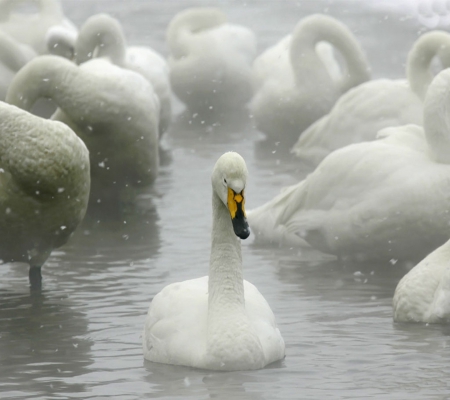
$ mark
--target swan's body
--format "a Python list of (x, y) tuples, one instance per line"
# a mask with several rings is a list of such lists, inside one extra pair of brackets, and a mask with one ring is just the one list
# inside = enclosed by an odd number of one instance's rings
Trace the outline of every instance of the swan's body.
[(432, 79), (429, 69), (433, 56), (438, 55), (444, 68), (450, 66), (450, 36), (447, 32), (435, 31), (423, 35), (417, 40), (409, 54), (407, 66), (408, 81), (380, 79), (364, 83), (350, 90), (340, 97), (329, 114), (314, 123), (305, 131), (301, 135), (292, 151), (299, 157), (315, 166), (328, 154), (336, 149), (352, 143), (374, 140), (378, 131), (384, 128), (412, 124), (422, 125), (423, 101), (428, 86)]
[(105, 60), (97, 59), (78, 66), (63, 58), (55, 56), (40, 56), (28, 63), (15, 77), (8, 92), (7, 101), (24, 109), (29, 110), (38, 98), (43, 97), (52, 98), (59, 108), (52, 117), (69, 125), (85, 143), (90, 152), (92, 187), (93, 200), (108, 203), (133, 187), (144, 186), (153, 182), (157, 175), (159, 161), (158, 150), (158, 127), (159, 103), (149, 84), (141, 75), (118, 67)]
[(0, 30), (5, 32), (18, 41), (32, 47), (37, 54), (47, 54), (46, 39), (47, 30), (54, 26), (58, 26), (62, 29), (76, 33), (77, 29), (69, 20), (65, 18), (60, 3), (56, 0), (40, 0), (36, 1), (39, 10), (33, 14), (16, 13), (14, 10), (17, 5), (26, 2), (26, 0), (0, 0)]
[(49, 256), (51, 251), (65, 243), (83, 218), (87, 207), (90, 187), (89, 164), (89, 156), (87, 148), (71, 129), (59, 122), (42, 119), (11, 105), (0, 102), (0, 257), (4, 262), (17, 261), (28, 263), (32, 268), (40, 268)]
[(253, 32), (242, 26), (226, 23), (226, 17), (219, 9), (209, 8), (192, 8), (177, 14), (170, 23), (167, 34), (167, 41), (171, 54), (169, 58), (170, 76), (173, 91), (186, 105), (190, 111), (205, 114), (217, 114), (229, 109), (240, 109), (249, 101), (252, 95), (251, 78), (251, 64), (256, 54), (256, 38)]
[(450, 70), (444, 70), (434, 80), (427, 93), (424, 109), (424, 128), (413, 125), (386, 129), (380, 132), (383, 139), (346, 146), (328, 155), (304, 181), (285, 190), (273, 200), (249, 213), (249, 221), (256, 235), (265, 240), (279, 243), (300, 244), (303, 238), (311, 245), (327, 253), (342, 256), (362, 256), (368, 258), (418, 260), (448, 239), (450, 218), (450, 136), (447, 126), (448, 89), (450, 84)]
[(21, 68), (36, 55), (32, 49), (27, 46), (20, 43), (15, 40), (7, 34), (1, 31), (0, 32), (0, 100), (4, 101), (9, 86), (16, 72)]
[(244, 370), (261, 368), (270, 363), (282, 359), (285, 354), (285, 346), (269, 305), (256, 287), (243, 279), (241, 248), (239, 240), (236, 235), (244, 239), (249, 235), (248, 226), (245, 219), (244, 194), (247, 172), (244, 160), (236, 153), (225, 153), (217, 162), (212, 175), (213, 195), (213, 226), (209, 276), (168, 285), (154, 297), (146, 319), (143, 335), (144, 357), (150, 361), (216, 370)]
[(127, 47), (122, 27), (117, 20), (105, 14), (99, 14), (88, 18), (81, 28), (75, 46), (76, 60), (79, 65), (94, 57), (107, 58), (116, 65), (136, 72), (140, 74), (150, 82), (160, 101), (160, 125), (159, 130), (161, 135), (167, 129), (170, 124), (171, 118), (171, 90), (169, 76), (169, 69), (166, 60), (159, 54), (150, 48), (142, 46), (137, 46)]
[[(250, 110), (254, 116), (257, 127), (271, 139), (282, 142), (285, 146), (292, 145), (302, 131), (329, 111), (338, 98), (349, 89), (369, 79), (368, 64), (358, 43), (347, 27), (331, 17), (320, 15), (313, 15), (299, 22), (292, 35), (286, 37), (274, 47), (267, 50), (254, 61), (255, 94), (250, 104)], [(343, 54), (348, 68), (340, 80), (336, 82), (336, 73), (329, 73), (335, 68), (324, 64), (324, 59), (317, 51), (317, 44), (324, 41), (329, 42)]]
[(432, 252), (401, 279), (395, 291), (393, 302), (394, 320), (401, 322), (418, 322), (433, 323), (450, 322), (450, 240)]

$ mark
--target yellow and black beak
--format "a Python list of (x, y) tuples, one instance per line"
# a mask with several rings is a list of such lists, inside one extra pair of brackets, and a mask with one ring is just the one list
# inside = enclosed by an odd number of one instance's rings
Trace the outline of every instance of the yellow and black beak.
[(244, 191), (242, 190), (239, 194), (230, 188), (228, 188), (228, 208), (231, 216), (234, 233), (241, 239), (246, 239), (250, 234), (250, 229), (246, 218), (245, 209), (244, 205), (245, 205)]

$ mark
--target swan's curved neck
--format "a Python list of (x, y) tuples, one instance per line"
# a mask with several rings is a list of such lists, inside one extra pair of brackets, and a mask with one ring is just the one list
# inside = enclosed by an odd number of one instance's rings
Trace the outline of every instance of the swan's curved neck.
[(217, 315), (215, 309), (220, 307), (219, 317), (226, 310), (244, 309), (244, 296), (241, 245), (233, 230), (231, 218), (228, 210), (215, 192), (213, 194), (213, 218), (212, 237), (210, 261), (208, 298), (209, 304), (209, 316)]
[(21, 46), (13, 39), (9, 35), (0, 33), (0, 63), (1, 63), (14, 72), (17, 71), (25, 65), (29, 61), (29, 57), (26, 56), (22, 50)]
[(179, 13), (170, 23), (167, 31), (166, 40), (172, 56), (175, 58), (180, 58), (189, 54), (189, 47), (192, 35), (205, 30), (224, 24), (226, 21), (226, 16), (222, 11), (212, 8), (203, 8), (190, 10)]
[(107, 57), (115, 64), (122, 67), (125, 61), (126, 47), (126, 41), (120, 23), (113, 18), (106, 15), (102, 14), (88, 19), (81, 29), (75, 45), (76, 59), (77, 64), (83, 63), (94, 57)]
[(424, 101), (427, 90), (433, 79), (433, 75), (430, 70), (430, 65), (434, 57), (438, 57), (444, 69), (450, 67), (450, 34), (443, 31), (434, 31), (423, 35), (417, 40), (408, 55), (407, 66), (406, 73), (411, 89)]
[(61, 57), (55, 56), (41, 56), (36, 58), (24, 66), (15, 76), (8, 90), (6, 102), (17, 106), (27, 111), (31, 110), (35, 102), (42, 97), (50, 98), (55, 100), (56, 104), (63, 107), (69, 98), (67, 95), (71, 90), (73, 79), (77, 76), (78, 68), (71, 62)]
[(359, 44), (346, 26), (335, 19), (322, 15), (314, 15), (304, 19), (296, 26), (293, 33), (290, 52), (291, 62), (295, 72), (302, 71), (309, 60), (305, 60), (305, 55), (309, 54), (318, 59), (316, 51), (316, 45), (320, 42), (328, 42), (338, 49), (345, 58), (347, 66), (347, 73), (342, 79), (340, 86), (340, 90), (342, 93), (355, 86), (370, 79), (370, 75), (367, 60)]
[(424, 129), (428, 144), (435, 160), (442, 163), (450, 164), (450, 68), (443, 71), (434, 79), (427, 92), (424, 105)]

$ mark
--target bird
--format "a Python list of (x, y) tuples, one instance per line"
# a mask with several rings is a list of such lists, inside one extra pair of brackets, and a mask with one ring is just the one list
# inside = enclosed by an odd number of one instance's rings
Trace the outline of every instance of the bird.
[(75, 25), (65, 17), (61, 5), (58, 0), (37, 0), (33, 2), (37, 7), (36, 12), (32, 13), (14, 12), (18, 5), (27, 2), (24, 0), (0, 0), (0, 30), (8, 34), (16, 40), (31, 47), (37, 54), (47, 54), (47, 49), (45, 40), (48, 29), (54, 26), (58, 26), (62, 29), (76, 33), (77, 29)]
[(450, 323), (450, 241), (448, 241), (428, 255), (413, 268), (401, 279), (396, 288), (393, 299), (393, 319), (397, 322)]
[(52, 250), (65, 244), (86, 213), (90, 188), (90, 175), (89, 152), (84, 144), (71, 129), (61, 122), (47, 120), (36, 116), (0, 100), (0, 257), (3, 262), (24, 262), (30, 265), (29, 275), (31, 286), (38, 289), (41, 285), (41, 268), (49, 256)]
[(125, 38), (122, 26), (118, 20), (107, 14), (97, 14), (88, 18), (82, 26), (75, 42), (75, 60), (77, 64), (81, 64), (95, 57), (99, 57), (106, 58), (116, 65), (136, 72), (140, 74), (150, 82), (160, 101), (160, 123), (159, 127), (160, 137), (168, 128), (172, 119), (171, 90), (168, 65), (164, 57), (149, 47), (143, 46), (133, 46), (127, 47)]
[(0, 31), (0, 100), (4, 101), (5, 99), (7, 90), (12, 79), (16, 72), (21, 68), (29, 61), (37, 55), (30, 47), (20, 43), (4, 32)]
[(431, 82), (430, 64), (435, 56), (439, 58), (443, 67), (450, 67), (450, 34), (443, 31), (431, 31), (419, 37), (409, 53), (407, 64), (407, 80), (403, 79), (392, 80), (386, 79), (379, 79), (366, 82), (351, 89), (340, 97), (329, 113), (314, 123), (302, 133), (292, 149), (293, 153), (304, 161), (315, 167), (326, 155), (340, 147), (353, 143), (371, 140), (375, 140), (377, 132), (383, 128), (411, 124), (422, 125), (423, 103), (427, 88)]
[(56, 25), (48, 29), (46, 35), (45, 40), (48, 54), (51, 54), (66, 58), (70, 60), (74, 61), (75, 57), (75, 45), (78, 34), (78, 32), (68, 30), (60, 26)]
[(143, 332), (143, 352), (146, 359), (154, 362), (187, 366), (212, 370), (245, 370), (258, 369), (283, 358), (285, 354), (285, 344), (278, 328), (271, 308), (255, 286), (243, 279), (243, 271), (240, 239), (246, 239), (250, 234), (245, 212), (245, 190), (248, 173), (244, 159), (236, 152), (227, 152), (217, 160), (212, 173), (212, 189), (213, 221), (209, 276), (170, 284), (154, 296), (147, 315)]
[(190, 8), (177, 14), (171, 21), (168, 27), (166, 38), (170, 53), (168, 58), (172, 88), (177, 97), (185, 104), (190, 113), (198, 113), (202, 118), (228, 116), (230, 111), (242, 109), (252, 96), (251, 71), (251, 64), (256, 55), (256, 35), (249, 29), (239, 25), (228, 23), (226, 16), (222, 11), (216, 8)]
[[(319, 14), (314, 14), (303, 19), (297, 24), (292, 34), (285, 37), (276, 45), (268, 49), (254, 60), (253, 67), (253, 82), (254, 94), (249, 106), (257, 128), (264, 133), (269, 140), (280, 142), (283, 147), (290, 149), (300, 135), (307, 127), (330, 111), (337, 99), (349, 89), (370, 79), (370, 74), (367, 60), (357, 40), (346, 26), (334, 18)], [(317, 51), (317, 44), (326, 41), (340, 51), (346, 63), (346, 69), (336, 81), (336, 62)]]
[(353, 144), (339, 149), (329, 154), (310, 175), (300, 182), (283, 190), (280, 194), (267, 203), (248, 213), (249, 223), (259, 240), (300, 247), (306, 242), (320, 251), (343, 258), (417, 261), (448, 239), (450, 188), (450, 135), (448, 131), (450, 72), (448, 68), (439, 73), (432, 82), (427, 92), (424, 104), (424, 126), (410, 125), (387, 128), (379, 132), (379, 140)]
[(101, 203), (105, 208), (108, 203), (114, 207), (132, 201), (134, 190), (151, 184), (157, 177), (159, 161), (158, 138), (159, 102), (150, 85), (140, 74), (118, 67), (103, 59), (95, 59), (78, 66), (64, 58), (51, 55), (43, 55), (32, 60), (17, 73), (10, 86), (6, 97), (6, 101), (28, 111), (40, 97), (51, 98), (58, 107), (51, 119), (63, 121), (84, 141), (90, 153), (92, 187), (91, 192), (91, 203)]

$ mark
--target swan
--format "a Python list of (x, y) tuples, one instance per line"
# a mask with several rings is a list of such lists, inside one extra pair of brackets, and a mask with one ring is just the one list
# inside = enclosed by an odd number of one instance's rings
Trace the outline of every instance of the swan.
[(393, 300), (393, 315), (394, 321), (403, 322), (416, 322), (433, 323), (450, 322), (450, 241), (447, 242), (432, 252), (402, 278), (396, 288)]
[(0, 100), (4, 100), (6, 96), (6, 93), (10, 83), (13, 78), (14, 74), (36, 55), (31, 48), (16, 41), (6, 33), (0, 31)]
[(450, 81), (450, 68), (437, 75), (428, 89), (424, 105), (424, 128), (414, 125), (387, 128), (381, 131), (379, 140), (349, 145), (330, 153), (306, 179), (284, 190), (271, 201), (248, 213), (249, 223), (259, 240), (294, 246), (304, 244), (303, 240), (321, 251), (338, 256), (388, 260), (399, 259), (413, 261), (422, 259), (425, 255), (448, 239), (450, 219), (449, 207), (450, 195), (450, 135), (448, 130)]
[(62, 246), (68, 239), (83, 218), (87, 208), (90, 185), (90, 171), (88, 150), (84, 144), (69, 127), (60, 122), (42, 119), (18, 108), (0, 101), (0, 132), (2, 140), (0, 142), (0, 257), (3, 262), (24, 262), (30, 264), (30, 281), (33, 286), (41, 286), (41, 268), (53, 249)]
[(54, 26), (49, 28), (46, 34), (45, 39), (48, 54), (51, 54), (66, 58), (70, 60), (74, 60), (75, 56), (75, 45), (78, 34), (76, 32), (68, 30), (60, 26)]
[(158, 128), (159, 102), (150, 85), (140, 74), (120, 68), (102, 59), (95, 59), (78, 66), (60, 56), (46, 55), (33, 59), (17, 73), (11, 84), (6, 98), (7, 102), (29, 111), (38, 98), (44, 97), (52, 99), (59, 108), (51, 118), (66, 123), (84, 141), (90, 152), (92, 188), (91, 193), (91, 200), (108, 204), (124, 196), (133, 195), (133, 188), (140, 187), (150, 184), (156, 179), (159, 161), (158, 148)]
[(254, 285), (243, 279), (241, 247), (239, 238), (246, 239), (250, 234), (246, 219), (244, 206), (245, 200), (244, 192), (247, 178), (247, 170), (245, 162), (238, 153), (229, 152), (222, 155), (216, 163), (212, 173), (213, 201), (213, 224), (209, 276), (171, 284), (167, 286), (153, 298), (145, 322), (143, 333), (143, 345), (144, 357), (151, 361), (214, 370), (243, 370), (258, 369), (285, 357), (285, 345), (269, 305)]
[(225, 14), (221, 10), (214, 8), (190, 8), (179, 13), (171, 20), (167, 32), (167, 42), (170, 52), (169, 62), (170, 72), (170, 78), (173, 90), (177, 96), (187, 107), (190, 112), (206, 115), (219, 115), (228, 110), (240, 110), (252, 97), (251, 70), (251, 64), (256, 54), (256, 35), (250, 30), (242, 26), (227, 23)]
[(430, 64), (434, 56), (438, 56), (443, 67), (450, 67), (450, 34), (443, 31), (432, 31), (421, 36), (415, 43), (409, 54), (407, 64), (407, 72), (408, 80), (398, 80), (380, 79), (363, 83), (351, 89), (340, 97), (329, 114), (323, 117), (314, 123), (301, 134), (292, 151), (297, 156), (303, 160), (315, 166), (330, 152), (348, 144), (376, 139), (376, 133), (383, 128), (408, 124), (422, 125), (423, 101), (427, 89), (432, 79), (430, 71)]
[[(368, 64), (359, 44), (347, 27), (332, 17), (316, 14), (303, 19), (297, 25), (292, 34), (285, 37), (278, 44), (262, 53), (253, 63), (253, 85), (255, 92), (249, 106), (258, 129), (266, 134), (269, 139), (283, 142), (283, 146), (290, 148), (303, 130), (328, 112), (339, 97), (349, 89), (370, 79)], [(325, 41), (330, 43), (342, 53), (347, 65), (347, 72), (336, 82), (336, 74), (330, 73), (334, 67), (330, 68), (316, 49), (318, 44)]]
[(75, 52), (77, 65), (83, 63), (94, 57), (103, 57), (107, 58), (116, 65), (139, 73), (151, 83), (155, 92), (159, 99), (161, 107), (160, 122), (159, 130), (160, 134), (166, 131), (171, 121), (172, 108), (171, 103), (171, 90), (168, 65), (165, 59), (159, 54), (151, 48), (142, 46), (135, 46), (127, 47), (121, 24), (117, 20), (106, 14), (98, 14), (88, 18), (81, 28), (75, 44)]
[(56, 0), (36, 0), (32, 3), (37, 5), (38, 9), (36, 13), (30, 14), (13, 12), (18, 5), (31, 2), (28, 0), (0, 0), (0, 30), (8, 34), (18, 41), (32, 47), (37, 54), (43, 54), (47, 53), (45, 38), (48, 29), (54, 26), (59, 26), (67, 31), (76, 33), (77, 29), (74, 24), (65, 18), (60, 3)]

